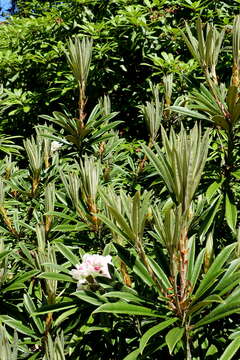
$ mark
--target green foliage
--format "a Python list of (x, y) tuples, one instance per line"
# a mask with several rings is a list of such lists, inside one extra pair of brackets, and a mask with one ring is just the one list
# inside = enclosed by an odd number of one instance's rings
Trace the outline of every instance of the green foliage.
[[(227, 5), (226, 1), (113, 0), (106, 2), (78, 0), (64, 1), (18, 1), (18, 14), (0, 26), (1, 91), (0, 96), (1, 135), (0, 185), (0, 352), (3, 359), (56, 360), (104, 359), (145, 360), (164, 358), (195, 360), (204, 359), (237, 359), (239, 354), (240, 266), (239, 193), (239, 97), (239, 16), (232, 18), (239, 5)], [(108, 260), (103, 272), (99, 254)], [(94, 255), (99, 262), (92, 265), (88, 254)], [(200, 76), (201, 86), (195, 84)]]
[[(162, 77), (174, 71), (174, 79), (173, 96), (174, 100), (182, 92), (193, 87), (195, 75), (199, 75), (196, 62), (186, 57), (186, 53), (181, 36), (183, 20), (191, 21), (190, 31), (194, 25), (192, 20), (201, 15), (205, 21), (209, 20), (223, 25), (232, 23), (232, 14), (238, 11), (238, 4), (227, 6), (226, 1), (210, 2), (202, 5), (200, 1), (196, 2), (176, 1), (156, 1), (149, 2), (124, 0), (103, 2), (71, 0), (67, 2), (43, 1), (18, 1), (19, 15), (10, 20), (7, 25), (2, 24), (0, 28), (0, 73), (5, 95), (0, 103), (3, 110), (1, 125), (4, 124), (4, 131), (12, 135), (17, 128), (18, 134), (29, 134), (32, 130), (32, 125), (37, 125), (37, 116), (59, 110), (59, 102), (64, 103), (68, 109), (76, 109), (75, 91), (76, 84), (68, 66), (64, 60), (67, 47), (66, 40), (74, 36), (75, 40), (90, 37), (94, 40), (93, 45), (92, 63), (89, 75), (91, 79), (87, 92), (90, 96), (88, 100), (93, 106), (97, 99), (107, 93), (111, 94), (113, 109), (121, 112), (122, 118), (127, 120), (125, 128), (130, 130), (130, 135), (144, 132), (140, 119), (136, 121), (136, 111), (134, 107), (146, 101), (148, 96), (148, 79), (151, 78), (159, 84), (163, 94)], [(220, 53), (221, 59), (225, 55)]]

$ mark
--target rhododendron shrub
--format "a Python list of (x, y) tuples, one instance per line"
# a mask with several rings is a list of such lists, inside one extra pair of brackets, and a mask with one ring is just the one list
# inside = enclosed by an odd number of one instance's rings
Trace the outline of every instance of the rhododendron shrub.
[[(9, 20), (0, 26), (0, 156), (0, 354), (0, 360), (153, 360), (157, 359), (190, 360), (223, 360), (240, 359), (239, 311), (240, 307), (240, 233), (239, 229), (240, 169), (240, 16), (232, 17), (236, 9), (239, 14), (239, 5), (228, 7), (232, 14), (225, 18), (224, 1), (154, 0), (101, 0), (35, 1), (17, 0), (17, 7), (22, 12), (23, 4), (40, 3), (29, 13), (23, 12), (23, 19)], [(188, 48), (194, 58), (187, 58)], [(231, 36), (233, 47), (229, 54)], [(193, 20), (201, 15), (196, 25)], [(39, 114), (39, 125), (34, 129)], [(29, 138), (20, 139), (21, 134)]]

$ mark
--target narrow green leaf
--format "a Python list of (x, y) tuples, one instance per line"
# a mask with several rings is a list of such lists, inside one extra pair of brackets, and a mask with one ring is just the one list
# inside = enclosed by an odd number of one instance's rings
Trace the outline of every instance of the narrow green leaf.
[(205, 63), (206, 53), (206, 46), (204, 38), (203, 30), (203, 26), (201, 21), (202, 20), (198, 18), (196, 22), (197, 35), (198, 39), (198, 46), (199, 54), (200, 66), (204, 61)]
[(109, 303), (101, 305), (100, 307), (96, 309), (93, 313), (103, 312), (116, 314), (137, 315), (147, 316), (158, 317), (162, 317), (162, 316), (152, 309), (141, 306), (120, 302), (115, 302), (117, 303)]
[(240, 278), (239, 275), (239, 270), (238, 272), (240, 265), (240, 258), (233, 260), (225, 273), (221, 279), (213, 290), (215, 292), (221, 292), (221, 294), (224, 293), (225, 290), (229, 288), (229, 286), (234, 285), (235, 281)]
[[(28, 293), (26, 294), (24, 294), (24, 304), (30, 316), (36, 311), (36, 307), (32, 299)], [(38, 329), (38, 330), (42, 335), (44, 332), (44, 321), (43, 323), (39, 317), (37, 317), (33, 316), (33, 320)]]
[(235, 204), (229, 199), (228, 194), (226, 194), (225, 205), (225, 216), (228, 224), (231, 229), (234, 233), (236, 232), (237, 216), (237, 208)]
[(93, 292), (89, 291), (80, 290), (74, 293), (73, 294), (73, 295), (86, 302), (97, 306), (101, 305), (107, 301), (102, 297), (99, 296)]
[(201, 234), (201, 238), (205, 237), (204, 236), (207, 232), (212, 224), (217, 213), (219, 209), (220, 205), (222, 201), (222, 196), (220, 196), (215, 199), (214, 200), (209, 207), (204, 213), (202, 217), (204, 219), (200, 227), (199, 232)]
[(70, 248), (65, 245), (61, 243), (55, 243), (55, 245), (59, 252), (61, 252), (66, 258), (67, 259), (75, 266), (77, 264), (79, 264), (79, 258), (73, 254), (73, 253), (70, 249)]
[(23, 282), (19, 282), (17, 281), (8, 286), (3, 289), (2, 290), (3, 293), (5, 293), (9, 291), (12, 291), (21, 289), (26, 288), (26, 287)]
[(155, 155), (153, 151), (146, 146), (142, 145), (144, 152), (155, 167), (158, 173), (163, 179), (171, 195), (172, 193), (173, 195), (175, 187), (173, 179), (173, 171), (166, 159), (157, 147), (157, 155)]
[(198, 315), (198, 312), (201, 308), (201, 310), (205, 307), (211, 305), (209, 304), (218, 303), (223, 303), (223, 299), (218, 295), (211, 295), (205, 298), (201, 301), (198, 302), (192, 306), (190, 306), (189, 310), (189, 314), (192, 314), (192, 316), (196, 315), (196, 312)]
[(214, 181), (208, 188), (206, 192), (206, 197), (208, 202), (210, 202), (210, 201), (217, 191), (218, 191), (221, 186), (223, 181)]
[(124, 300), (136, 303), (146, 302), (146, 301), (131, 293), (122, 291), (112, 291), (105, 294), (105, 297), (109, 298), (118, 298), (122, 300)]
[(72, 216), (68, 215), (63, 212), (51, 211), (48, 212), (43, 215), (52, 216), (54, 216), (58, 218), (62, 218), (66, 220), (72, 221), (76, 221), (76, 219)]
[(238, 170), (237, 170), (231, 173), (236, 179), (240, 179), (240, 169)]
[(189, 239), (188, 244), (188, 265), (187, 274), (187, 278), (191, 284), (191, 282), (192, 276), (194, 268), (195, 258), (195, 236), (193, 236)]
[(75, 282), (75, 280), (70, 276), (64, 274), (60, 274), (52, 272), (44, 272), (39, 275), (36, 277), (45, 279), (49, 280), (64, 281), (72, 282)]
[(152, 259), (149, 255), (148, 260), (152, 269), (160, 281), (163, 286), (164, 286), (165, 290), (172, 287), (172, 286), (167, 276), (158, 263), (153, 259)]
[(66, 311), (59, 315), (58, 316), (56, 320), (55, 322), (54, 320), (54, 326), (57, 327), (64, 321), (70, 317), (72, 315), (78, 311), (78, 307), (75, 307), (71, 308), (72, 309)]
[(0, 260), (2, 260), (11, 252), (8, 250), (4, 250), (6, 251), (2, 251), (0, 254)]
[(39, 354), (38, 351), (37, 353), (29, 357), (28, 360), (36, 360), (38, 358)]
[(34, 334), (33, 330), (32, 330), (28, 327), (22, 324), (22, 322), (18, 320), (14, 319), (7, 315), (0, 315), (0, 321), (1, 321), (5, 324), (21, 333), (29, 336), (32, 337), (36, 338), (35, 334)]
[(184, 328), (176, 327), (172, 329), (168, 332), (168, 333), (165, 338), (167, 345), (169, 349), (171, 355), (176, 345), (181, 339), (184, 334)]
[(240, 112), (240, 100), (238, 100), (234, 107), (232, 115), (232, 124), (235, 124), (238, 120), (239, 122)]
[(110, 212), (113, 216), (117, 222), (121, 230), (127, 235), (128, 239), (128, 240), (133, 241), (135, 240), (135, 235), (132, 230), (130, 226), (129, 226), (127, 222), (117, 209), (113, 207), (108, 205), (108, 208)]
[(224, 269), (223, 267), (225, 263), (231, 255), (236, 246), (236, 244), (235, 243), (225, 247), (218, 255), (210, 267), (208, 271), (204, 277), (201, 281), (199, 286), (194, 296), (194, 301), (202, 296), (213, 284), (213, 283), (217, 281), (217, 277)]
[(205, 249), (202, 249), (197, 258), (195, 263), (191, 274), (189, 273), (188, 272), (188, 276), (191, 276), (187, 279), (190, 281), (191, 287), (191, 292), (193, 292), (197, 283), (198, 279), (199, 279), (199, 275), (203, 264), (205, 252)]
[(138, 349), (137, 349), (133, 351), (125, 357), (124, 358), (123, 360), (137, 360), (138, 358), (139, 353), (140, 355), (140, 350)]
[(32, 270), (30, 271), (29, 271), (17, 277), (16, 281), (19, 281), (23, 282), (36, 276), (39, 272), (38, 270)]
[(199, 321), (198, 322), (194, 324), (194, 328), (200, 327), (206, 324), (208, 324), (220, 319), (228, 316), (232, 314), (235, 314), (240, 313), (240, 289), (239, 287), (234, 290), (232, 294), (231, 294), (225, 299), (223, 303), (222, 303), (216, 307), (208, 314)]
[(118, 235), (123, 239), (129, 242), (129, 238), (127, 234), (125, 233), (120, 229), (108, 218), (105, 215), (101, 214), (96, 214), (97, 217), (109, 227), (109, 229)]
[(192, 55), (199, 64), (201, 64), (201, 61), (198, 49), (198, 43), (197, 39), (193, 36), (191, 31), (187, 24), (186, 25), (186, 29), (188, 36), (188, 37), (186, 36), (182, 30), (180, 30), (183, 38), (189, 49)]
[(44, 267), (42, 268), (44, 268), (48, 270), (48, 272), (60, 273), (62, 272), (67, 274), (68, 276), (69, 272), (69, 269), (63, 266), (56, 264), (50, 263), (46, 263), (44, 262), (40, 264)]
[(70, 232), (74, 232), (83, 231), (87, 229), (88, 229), (88, 227), (87, 225), (83, 223), (81, 225), (80, 223), (76, 225), (71, 225), (65, 224), (57, 225), (52, 228), (51, 231)]
[(171, 325), (178, 320), (179, 320), (178, 318), (174, 318), (161, 322), (161, 323), (154, 326), (144, 333), (140, 340), (140, 346), (139, 348), (142, 355), (143, 351), (147, 344), (150, 338), (159, 332)]
[(52, 312), (51, 313), (60, 311), (68, 309), (71, 309), (76, 307), (76, 304), (75, 304), (71, 302), (63, 302), (59, 304), (49, 305), (43, 306), (35, 310), (31, 315), (34, 316), (39, 315), (46, 314), (50, 312)]
[(211, 356), (212, 357), (213, 355), (218, 353), (218, 350), (216, 346), (212, 344), (211, 344), (207, 351), (206, 355), (206, 359), (207, 358)]
[(170, 108), (171, 110), (179, 113), (190, 117), (199, 119), (206, 120), (210, 121), (209, 117), (200, 113), (196, 111), (191, 110), (184, 107), (178, 106), (170, 106)]
[(240, 337), (237, 337), (228, 345), (224, 352), (221, 356), (219, 360), (231, 360), (238, 350), (239, 350), (240, 346)]

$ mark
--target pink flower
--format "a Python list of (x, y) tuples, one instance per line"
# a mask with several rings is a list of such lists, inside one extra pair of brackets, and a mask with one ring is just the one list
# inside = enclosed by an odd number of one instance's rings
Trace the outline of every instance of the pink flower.
[(70, 273), (74, 279), (78, 280), (78, 283), (77, 288), (80, 288), (82, 284), (87, 283), (87, 279), (90, 275), (93, 279), (97, 276), (103, 276), (109, 278), (111, 278), (108, 268), (108, 264), (111, 264), (111, 256), (104, 256), (96, 254), (90, 255), (92, 254), (84, 254), (82, 264), (78, 264), (76, 265), (76, 269), (71, 269)]

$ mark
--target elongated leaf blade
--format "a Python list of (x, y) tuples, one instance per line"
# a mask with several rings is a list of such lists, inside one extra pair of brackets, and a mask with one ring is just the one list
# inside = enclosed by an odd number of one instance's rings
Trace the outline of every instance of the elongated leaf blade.
[(144, 333), (144, 334), (140, 340), (140, 346), (139, 348), (142, 355), (143, 351), (151, 337), (155, 335), (166, 328), (171, 325), (178, 320), (178, 318), (174, 318), (161, 322), (161, 323), (154, 326)]
[(70, 249), (70, 248), (61, 243), (56, 243), (55, 245), (58, 250), (65, 256), (65, 258), (69, 260), (74, 266), (79, 263), (79, 258), (73, 254), (73, 253)]
[(240, 346), (240, 337), (237, 337), (229, 344), (222, 355), (219, 360), (231, 360), (238, 350), (239, 350)]
[(135, 350), (130, 353), (125, 357), (124, 358), (123, 360), (137, 360), (139, 353), (140, 355), (140, 351), (141, 350), (137, 349)]
[(170, 108), (171, 110), (190, 117), (199, 119), (206, 120), (210, 121), (210, 118), (205, 115), (202, 114), (196, 111), (191, 110), (187, 108), (179, 106), (171, 106)]
[(34, 336), (34, 331), (28, 327), (24, 325), (21, 321), (15, 319), (7, 315), (0, 315), (0, 321), (1, 321), (5, 324), (21, 333), (29, 336), (32, 337), (36, 338), (35, 334)]
[(94, 292), (88, 291), (87, 291), (80, 290), (74, 293), (73, 294), (73, 295), (86, 302), (94, 305), (99, 306), (103, 304), (106, 300), (105, 301), (104, 297), (100, 297), (96, 294)]
[(166, 336), (165, 340), (166, 340), (167, 345), (169, 349), (171, 355), (176, 345), (181, 339), (184, 333), (184, 328), (176, 327), (172, 329), (171, 329)]
[(205, 276), (201, 282), (194, 296), (194, 300), (195, 300), (202, 296), (212, 285), (217, 279), (217, 277), (224, 269), (223, 267), (225, 263), (231, 255), (231, 254), (236, 246), (236, 244), (231, 244), (223, 249), (213, 262)]
[(150, 257), (148, 257), (148, 260), (152, 269), (160, 281), (160, 282), (164, 287), (165, 291), (166, 290), (172, 287), (172, 286), (167, 276), (160, 266), (155, 260)]
[(154, 317), (162, 317), (160, 314), (153, 310), (152, 309), (137, 305), (134, 305), (126, 303), (121, 302), (118, 302), (114, 303), (110, 303), (104, 304), (102, 305), (93, 312), (94, 313), (104, 312), (108, 313), (117, 314), (123, 314), (132, 316), (133, 315), (138, 315)]
[(46, 279), (48, 280), (52, 280), (68, 282), (75, 282), (75, 280), (70, 276), (63, 274), (61, 274), (53, 272), (44, 272), (37, 276), (40, 278)]
[(195, 324), (194, 325), (195, 328), (200, 327), (206, 324), (208, 324), (220, 319), (228, 316), (235, 313), (235, 314), (240, 313), (240, 288), (238, 287), (234, 292), (227, 297), (225, 301), (216, 307), (208, 314)]
[(231, 201), (230, 200), (228, 194), (226, 194), (225, 209), (225, 216), (228, 224), (231, 229), (234, 233), (236, 232), (237, 216), (237, 208), (235, 204)]

